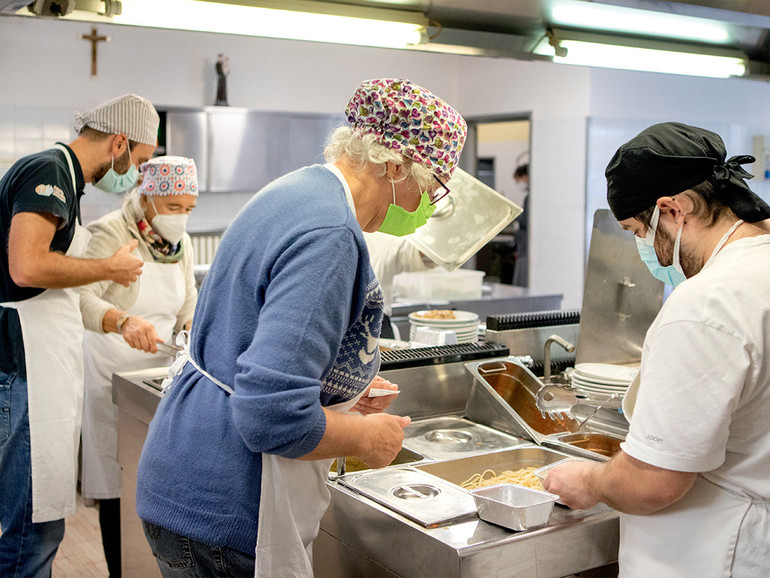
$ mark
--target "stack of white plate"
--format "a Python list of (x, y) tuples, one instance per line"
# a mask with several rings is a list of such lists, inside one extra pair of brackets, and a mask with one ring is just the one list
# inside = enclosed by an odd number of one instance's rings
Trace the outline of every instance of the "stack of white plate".
[(639, 368), (620, 365), (597, 363), (582, 363), (576, 365), (571, 377), (572, 385), (585, 393), (590, 397), (599, 398), (617, 394), (624, 394), (628, 387), (635, 377)]
[(479, 318), (476, 313), (465, 311), (453, 310), (454, 319), (436, 319), (425, 317), (426, 314), (430, 316), (431, 310), (424, 310), (410, 313), (408, 317), (410, 322), (410, 342), (414, 337), (415, 333), (419, 327), (424, 327), (439, 331), (453, 331), (457, 336), (457, 343), (473, 343), (478, 342)]

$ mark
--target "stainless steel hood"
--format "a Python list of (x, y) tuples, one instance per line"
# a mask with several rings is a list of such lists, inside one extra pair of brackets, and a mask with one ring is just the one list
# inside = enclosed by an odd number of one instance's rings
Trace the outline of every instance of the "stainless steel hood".
[[(314, 3), (385, 9), (411, 13), (421, 13), (430, 20), (429, 42), (414, 48), (416, 50), (523, 59), (540, 59), (531, 53), (532, 48), (554, 24), (549, 16), (556, 0), (337, 0)], [(770, 0), (578, 0), (593, 4), (602, 4), (698, 18), (723, 24), (726, 28), (729, 38), (721, 47), (741, 50), (749, 59), (748, 78), (770, 78)], [(235, 3), (265, 5), (264, 1), (257, 0), (253, 2), (241, 1)], [(314, 2), (303, 2), (310, 6)], [(651, 36), (643, 39), (654, 40)], [(703, 45), (704, 52), (709, 46)]]
[[(354, 16), (359, 15), (361, 10), (380, 10), (428, 20), (427, 42), (413, 46), (412, 50), (534, 60), (550, 58), (533, 55), (532, 49), (557, 23), (553, 21), (552, 10), (561, 0), (208, 0), (224, 4), (235, 4), (319, 12), (332, 12)], [(726, 39), (719, 41), (718, 48), (738, 51), (748, 59), (748, 71), (744, 77), (765, 79), (770, 78), (770, 0), (573, 0), (574, 3), (638, 9), (653, 13), (661, 13), (697, 18), (722, 25), (727, 33)], [(74, 5), (95, 12), (103, 9), (94, 7), (108, 4), (102, 0), (50, 0), (32, 3), (21, 0), (0, 0), (0, 15), (11, 15), (25, 5)], [(637, 35), (614, 33), (619, 42), (659, 42), (662, 37), (651, 34)], [(686, 49), (707, 53), (715, 44), (687, 42)], [(568, 31), (581, 31), (573, 25)], [(55, 15), (37, 10), (36, 14)], [(121, 0), (127, 5), (133, 0)], [(631, 20), (627, 16), (616, 19)]]

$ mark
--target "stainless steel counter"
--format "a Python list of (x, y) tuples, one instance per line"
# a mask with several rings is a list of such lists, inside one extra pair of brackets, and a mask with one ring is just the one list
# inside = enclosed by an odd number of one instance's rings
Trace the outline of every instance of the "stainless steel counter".
[[(316, 577), (382, 576), (507, 577), (563, 576), (610, 564), (618, 558), (618, 514), (602, 504), (588, 511), (573, 511), (557, 505), (547, 526), (523, 532), (513, 532), (473, 517), (432, 529), (422, 526), (334, 480), (330, 480), (331, 503), (321, 523), (321, 530), (314, 546), (314, 567)], [(113, 378), (113, 397), (118, 406), (118, 459), (122, 469), (121, 525), (123, 540), (123, 576), (159, 576), (158, 571), (135, 512), (136, 468), (149, 423), (160, 399), (160, 391), (144, 383), (146, 379), (163, 375), (166, 368), (116, 374)], [(383, 377), (400, 385), (401, 393), (388, 411), (409, 416), (415, 421), (443, 416), (461, 416), (473, 384), (472, 375), (459, 362), (440, 365), (381, 372)]]
[(618, 519), (615, 511), (601, 505), (583, 512), (556, 507), (547, 526), (524, 532), (513, 532), (477, 519), (437, 528), (425, 528), (366, 498), (339, 484), (330, 483), (332, 501), (321, 523), (321, 531), (314, 545), (314, 566), (317, 577), (343, 577), (361, 575), (369, 577), (403, 576), (479, 577), (498, 576), (513, 577), (564, 576), (609, 564), (617, 560), (618, 540)]
[(138, 462), (147, 433), (149, 424), (153, 417), (161, 397), (159, 390), (146, 384), (145, 379), (167, 375), (168, 368), (160, 367), (156, 369), (148, 369), (130, 372), (123, 372), (113, 375), (113, 401), (118, 405), (118, 461), (121, 467), (121, 535), (122, 575), (127, 578), (135, 577), (148, 578), (161, 577), (160, 572), (145, 537), (135, 507), (136, 477)]

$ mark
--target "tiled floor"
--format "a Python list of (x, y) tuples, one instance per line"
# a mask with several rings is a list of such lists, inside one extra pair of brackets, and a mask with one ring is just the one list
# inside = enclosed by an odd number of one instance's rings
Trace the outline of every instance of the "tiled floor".
[(66, 518), (65, 534), (53, 564), (53, 578), (105, 578), (109, 575), (102, 547), (98, 518), (98, 510), (94, 507), (86, 507), (82, 497), (78, 492), (78, 496), (76, 515)]

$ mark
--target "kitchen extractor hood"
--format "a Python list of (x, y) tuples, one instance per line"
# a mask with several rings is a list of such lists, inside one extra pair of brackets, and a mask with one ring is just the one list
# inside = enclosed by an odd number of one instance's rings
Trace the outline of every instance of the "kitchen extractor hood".
[[(359, 15), (365, 19), (374, 17), (366, 14), (382, 14), (384, 20), (412, 22), (423, 28), (420, 39), (406, 44), (402, 49), (533, 60), (558, 60), (558, 55), (535, 54), (535, 48), (555, 28), (572, 33), (604, 34), (607, 44), (681, 42), (680, 53), (708, 53), (718, 49), (737, 53), (744, 64), (744, 77), (770, 79), (770, 2), (764, 0), (409, 0), (189, 0), (193, 5), (223, 5), (240, 8), (263, 7), (322, 14)], [(24, 2), (0, 0), (0, 14), (10, 14)], [(147, 0), (122, 0), (125, 8)], [(96, 0), (77, 0), (77, 8), (84, 2), (91, 4), (107, 4)], [(76, 0), (39, 0), (39, 2), (72, 2)], [(162, 6), (172, 1), (157, 0), (153, 5)], [(174, 27), (173, 17), (164, 26)], [(120, 17), (111, 17), (113, 23), (119, 23)], [(93, 19), (104, 18), (92, 12)]]

